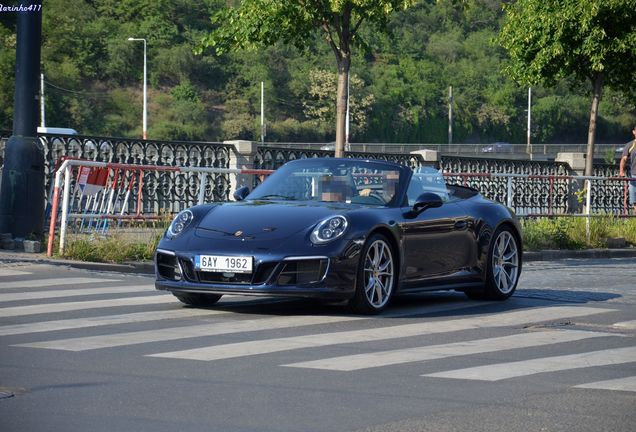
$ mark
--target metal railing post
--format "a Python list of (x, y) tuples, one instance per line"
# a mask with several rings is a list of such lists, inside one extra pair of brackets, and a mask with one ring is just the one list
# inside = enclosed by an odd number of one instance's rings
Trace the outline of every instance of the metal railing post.
[(507, 205), (509, 208), (513, 208), (513, 186), (512, 181), (513, 183), (513, 177), (508, 175), (507, 180)]

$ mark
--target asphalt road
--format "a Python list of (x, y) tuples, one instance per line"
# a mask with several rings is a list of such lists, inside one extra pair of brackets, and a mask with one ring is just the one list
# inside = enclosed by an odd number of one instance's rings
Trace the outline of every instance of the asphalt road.
[(127, 274), (96, 272), (35, 263), (0, 263), (0, 431), (440, 431), (636, 431), (636, 258), (628, 259), (541, 261), (526, 264), (516, 296), (503, 303), (469, 301), (462, 293), (433, 293), (400, 297), (385, 314), (377, 317), (352, 316), (342, 306), (270, 298), (224, 297), (214, 309), (185, 308), (170, 295), (154, 291), (152, 278)]

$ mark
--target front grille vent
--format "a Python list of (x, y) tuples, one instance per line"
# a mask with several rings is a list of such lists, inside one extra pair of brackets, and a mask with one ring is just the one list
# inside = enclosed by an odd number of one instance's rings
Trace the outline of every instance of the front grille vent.
[(300, 285), (318, 283), (323, 279), (327, 270), (328, 263), (328, 259), (324, 258), (319, 259), (297, 260), (283, 262), (283, 267), (278, 277), (278, 285)]

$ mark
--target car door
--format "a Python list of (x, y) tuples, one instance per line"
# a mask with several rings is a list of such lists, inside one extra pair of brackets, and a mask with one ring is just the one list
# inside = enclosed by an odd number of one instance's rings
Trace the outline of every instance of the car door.
[(476, 254), (476, 249), (474, 229), (474, 222), (456, 202), (444, 202), (441, 207), (426, 209), (415, 216), (409, 214), (410, 207), (404, 209), (405, 217), (400, 225), (403, 237), (403, 251), (404, 263), (402, 281), (406, 283), (410, 283), (431, 278), (446, 276), (458, 272), (471, 266)]

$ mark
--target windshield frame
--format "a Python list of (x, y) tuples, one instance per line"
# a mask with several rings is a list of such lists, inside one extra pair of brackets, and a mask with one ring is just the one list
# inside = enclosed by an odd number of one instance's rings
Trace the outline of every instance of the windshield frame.
[[(411, 176), (411, 169), (407, 166), (385, 161), (354, 158), (309, 158), (291, 161), (280, 167), (252, 191), (245, 199), (254, 201), (265, 200), (300, 202), (304, 201), (315, 202), (328, 202), (342, 204), (359, 204), (382, 207), (396, 207), (401, 205), (404, 199), (405, 189)], [(314, 176), (331, 174), (333, 179), (346, 172), (351, 176), (357, 177), (361, 181), (369, 181), (368, 177), (383, 175), (383, 183), (376, 183), (372, 185), (374, 189), (385, 188), (395, 188), (391, 199), (387, 203), (386, 199), (382, 202), (378, 200), (343, 200), (321, 199), (312, 194), (311, 198), (294, 197), (281, 192), (283, 188), (282, 184), (290, 179), (295, 172)], [(354, 182), (358, 192), (361, 192), (362, 183)], [(310, 169), (316, 169), (316, 173), (312, 175)], [(274, 196), (280, 196), (279, 200)]]

